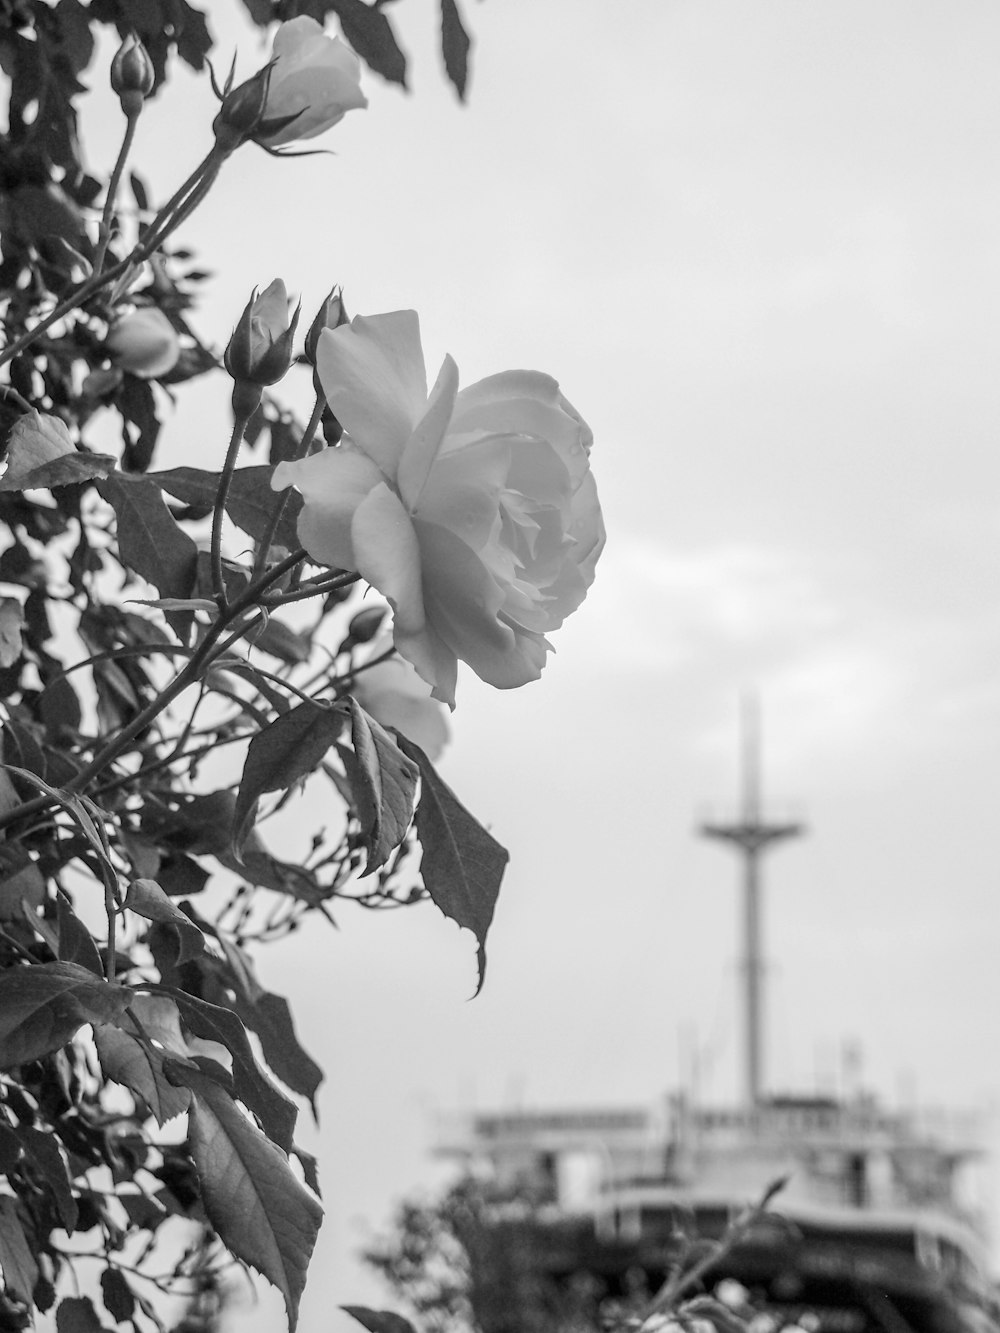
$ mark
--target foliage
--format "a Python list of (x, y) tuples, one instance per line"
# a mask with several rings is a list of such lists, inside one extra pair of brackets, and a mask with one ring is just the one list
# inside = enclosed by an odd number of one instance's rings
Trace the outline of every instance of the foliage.
[(363, 1257), (412, 1313), (417, 1327), (395, 1314), (348, 1308), (361, 1325), (378, 1333), (507, 1333), (746, 1333), (750, 1324), (761, 1333), (776, 1333), (785, 1321), (754, 1309), (737, 1283), (720, 1284), (717, 1293), (707, 1290), (713, 1269), (747, 1234), (785, 1183), (777, 1180), (757, 1203), (734, 1218), (718, 1242), (678, 1233), (676, 1245), (658, 1258), (665, 1278), (654, 1292), (649, 1285), (650, 1274), (637, 1266), (615, 1290), (599, 1275), (598, 1246), (590, 1218), (559, 1215), (547, 1193), (533, 1194), (529, 1186), (502, 1187), (491, 1179), (467, 1174), (435, 1200), (403, 1200), (390, 1233), (373, 1244)]
[[(225, 156), (254, 135), (252, 125), (221, 140), (170, 201), (158, 208), (127, 159), (136, 117), (153, 86), (164, 97), (175, 59), (204, 71), (212, 42), (206, 12), (183, 0), (0, 0), (0, 63), (9, 86), (9, 127), (0, 140), (0, 433), (8, 467), (0, 483), (0, 1114), (0, 1327), (20, 1328), (51, 1309), (62, 1333), (106, 1327), (100, 1316), (160, 1330), (184, 1297), (178, 1330), (211, 1328), (231, 1269), (250, 1265), (281, 1290), (293, 1326), (321, 1216), (316, 1164), (295, 1142), (299, 1102), (314, 1104), (323, 1073), (298, 1041), (288, 1002), (258, 980), (255, 949), (324, 918), (344, 899), (377, 909), (428, 899), (476, 936), (481, 982), (486, 936), (507, 855), (460, 804), (418, 746), (384, 727), (352, 697), (355, 682), (378, 657), (371, 600), (359, 611), (352, 571), (310, 567), (295, 533), (300, 498), (271, 490), (274, 464), (307, 452), (318, 429), (331, 445), (341, 432), (320, 397), (308, 426), (237, 370), (234, 432), (224, 469), (171, 467), (163, 407), (197, 377), (223, 375), (218, 350), (195, 326), (203, 274), (173, 237), (214, 183)], [(109, 182), (88, 174), (76, 127), (79, 102), (102, 28), (127, 38), (115, 75), (125, 114), (123, 150)], [(362, 0), (244, 0), (253, 22), (334, 16), (362, 60), (383, 77), (405, 85), (407, 64), (383, 5)], [(265, 841), (264, 826), (309, 784), (326, 791), (326, 820), (302, 858), (284, 860)], [(469, 42), (454, 0), (442, 0), (445, 73), (464, 96)], [(109, 439), (108, 422), (117, 422), (121, 452), (90, 444)], [(129, 205), (118, 210), (119, 180), (128, 180)], [(256, 461), (236, 466), (243, 440)]]

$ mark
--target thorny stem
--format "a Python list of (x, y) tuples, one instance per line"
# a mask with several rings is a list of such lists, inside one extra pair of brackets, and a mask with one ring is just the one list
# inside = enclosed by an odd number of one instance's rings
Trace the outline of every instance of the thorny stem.
[(275, 594), (268, 598), (266, 605), (270, 607), (279, 606), (338, 590), (359, 581), (360, 575), (356, 573), (336, 575), (331, 578), (324, 576), (310, 581), (293, 591)]
[(47, 315), (20, 338), (0, 350), (0, 366), (4, 365), (31, 344), (53, 324), (80, 306), (97, 292), (108, 286), (136, 265), (148, 259), (170, 232), (193, 211), (217, 176), (225, 156), (216, 145), (160, 212), (141, 243), (125, 258), (102, 273), (96, 271)]
[[(282, 494), (260, 542), (252, 578), (256, 579), (262, 571), (272, 542), (282, 516), (288, 497), (287, 488)], [(322, 394), (317, 394), (311, 415), (301, 439), (292, 456), (293, 460), (303, 457), (308, 452), (309, 446), (321, 420), (326, 401)]]
[[(224, 466), (215, 500), (211, 537), (211, 558), (214, 592), (220, 611), (224, 615), (229, 605), (225, 587), (222, 558), (222, 529), (226, 503), (244, 433), (252, 412), (237, 410), (232, 433), (227, 450)], [(233, 397), (241, 386), (237, 384)], [(258, 576), (255, 569), (254, 582)]]
[(99, 233), (99, 245), (93, 268), (95, 274), (101, 274), (112, 234), (112, 226), (118, 189), (124, 167), (130, 152), (138, 120), (138, 111), (127, 116), (125, 132), (122, 143), (108, 186)]

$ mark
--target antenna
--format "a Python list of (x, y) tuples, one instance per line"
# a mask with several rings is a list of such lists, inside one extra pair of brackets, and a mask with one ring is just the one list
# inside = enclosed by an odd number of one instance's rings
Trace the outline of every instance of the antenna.
[(806, 831), (801, 823), (768, 823), (762, 816), (760, 757), (761, 746), (759, 701), (755, 693), (748, 693), (741, 698), (741, 812), (736, 820), (727, 823), (705, 822), (698, 829), (702, 836), (726, 842), (736, 850), (742, 859), (744, 929), (742, 970), (744, 986), (745, 1028), (745, 1096), (749, 1107), (760, 1103), (763, 1083), (763, 960), (761, 942), (761, 902), (760, 861), (764, 852), (778, 842), (802, 835)]

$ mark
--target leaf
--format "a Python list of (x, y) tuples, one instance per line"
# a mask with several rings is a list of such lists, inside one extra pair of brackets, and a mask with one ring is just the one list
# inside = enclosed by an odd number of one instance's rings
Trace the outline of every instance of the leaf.
[(100, 1320), (89, 1297), (65, 1297), (56, 1309), (56, 1333), (107, 1333)]
[(14, 1198), (0, 1195), (0, 1268), (3, 1274), (5, 1292), (13, 1299), (30, 1305), (32, 1291), (39, 1274), (39, 1269), (24, 1232)]
[[(257, 541), (263, 540), (274, 514), (282, 503), (281, 495), (271, 488), (270, 481), (274, 468), (262, 465), (235, 470), (231, 481), (226, 503), (226, 512), (235, 524)], [(222, 475), (193, 468), (178, 468), (170, 471), (150, 474), (148, 479), (185, 504), (212, 512)], [(292, 550), (298, 548), (297, 519), (302, 507), (302, 498), (296, 491), (288, 491), (273, 542)]]
[(55, 1134), (42, 1131), (26, 1125), (20, 1125), (16, 1131), (28, 1160), (34, 1167), (51, 1190), (62, 1226), (69, 1235), (75, 1230), (78, 1214), (78, 1205), (73, 1195), (68, 1168), (59, 1147), (59, 1140)]
[(181, 530), (167, 508), (158, 487), (147, 477), (132, 477), (123, 473), (99, 483), (98, 491), (114, 509), (118, 520), (118, 540), (121, 558), (127, 567), (151, 584), (165, 597), (186, 598), (192, 594), (197, 568), (197, 547), (189, 535)]
[[(224, 979), (236, 994), (236, 1011), (247, 1027), (253, 1030), (260, 1040), (265, 1061), (279, 1078), (295, 1092), (308, 1098), (316, 1116), (315, 1095), (324, 1077), (322, 1070), (299, 1044), (287, 1000), (282, 996), (266, 991), (257, 979), (250, 958), (238, 947), (222, 937), (219, 941), (230, 967)], [(287, 1149), (290, 1145), (281, 1143)]]
[(389, 21), (379, 9), (361, 0), (332, 0), (331, 6), (338, 16), (346, 40), (371, 69), (389, 81), (406, 87), (406, 58), (399, 47)]
[(300, 1296), (322, 1216), (322, 1206), (292, 1171), (287, 1156), (256, 1128), (222, 1089), (205, 1077), (191, 1071), (185, 1075), (194, 1094), (189, 1114), (189, 1138), (191, 1154), (197, 1170), (204, 1208), (211, 1223), (230, 1252), (265, 1276), (283, 1295), (291, 1333), (295, 1331)]
[(429, 896), (446, 916), (472, 931), (477, 938), (479, 977), (476, 994), (482, 989), (486, 964), (485, 941), (491, 923), (502, 877), (509, 857), (507, 852), (462, 805), (436, 772), (429, 759), (419, 747), (397, 731), (398, 744), (418, 765), (421, 778), (421, 792), (415, 816), (417, 833), (422, 847), (421, 874)]
[(30, 489), (49, 489), (106, 478), (116, 470), (117, 462), (114, 456), (78, 451), (42, 465), (25, 474), (13, 478), (9, 471), (0, 480), (0, 491), (22, 491)]
[(456, 0), (441, 0), (441, 30), (442, 50), (447, 75), (458, 93), (460, 100), (464, 100), (468, 74), (468, 56), (471, 45), (471, 41), (462, 23)]
[(0, 480), (0, 492), (60, 486), (106, 476), (117, 467), (114, 457), (77, 451), (65, 423), (58, 417), (39, 413), (33, 409), (17, 420), (10, 432), (6, 454), (8, 468)]
[(190, 1096), (188, 1090), (176, 1086), (167, 1079), (163, 1067), (164, 1056), (158, 1049), (149, 1047), (137, 1037), (110, 1024), (96, 1026), (94, 1030), (95, 1043), (99, 1059), (106, 1078), (122, 1085), (144, 1102), (160, 1127), (189, 1108)]
[(112, 1022), (122, 1017), (131, 997), (128, 988), (101, 980), (77, 963), (60, 961), (12, 968), (0, 975), (0, 1069), (7, 1069), (39, 1058), (65, 1045), (85, 1023)]
[(0, 601), (0, 669), (6, 669), (14, 665), (22, 655), (22, 630), (25, 624), (22, 604), (17, 598), (3, 597)]
[(308, 636), (295, 630), (275, 617), (270, 615), (261, 631), (252, 637), (253, 646), (290, 665), (297, 665), (308, 660), (311, 649), (310, 640)]
[(60, 893), (57, 897), (58, 943), (58, 958), (65, 962), (78, 963), (100, 978), (103, 974), (100, 954), (89, 930), (74, 912), (65, 897)]
[(291, 1149), (297, 1115), (295, 1104), (280, 1091), (262, 1071), (254, 1055), (243, 1022), (233, 1011), (178, 991), (173, 997), (185, 1028), (195, 1036), (222, 1043), (232, 1055), (235, 1094), (256, 1115), (269, 1139), (286, 1151)]
[(341, 1306), (340, 1309), (352, 1317), (371, 1333), (418, 1333), (413, 1325), (400, 1315), (385, 1311), (374, 1311), (365, 1307), (349, 1306)]
[(236, 802), (233, 826), (233, 847), (239, 850), (255, 819), (259, 797), (266, 792), (286, 789), (315, 770), (326, 752), (342, 732), (345, 720), (342, 712), (327, 706), (304, 702), (278, 717), (254, 737), (249, 746)]
[(125, 1276), (120, 1269), (110, 1266), (101, 1273), (101, 1289), (105, 1307), (117, 1324), (131, 1319), (135, 1310), (135, 1295)]
[(204, 937), (201, 931), (181, 909), (177, 907), (156, 881), (148, 878), (140, 878), (131, 881), (124, 900), (123, 906), (148, 920), (175, 927), (180, 937), (180, 944), (177, 960), (181, 964), (200, 954), (204, 948)]
[(417, 765), (401, 751), (388, 732), (357, 703), (353, 696), (348, 696), (350, 711), (354, 763), (347, 766), (368, 855), (365, 875), (370, 874), (383, 865), (391, 852), (401, 843), (412, 820), (419, 772)]

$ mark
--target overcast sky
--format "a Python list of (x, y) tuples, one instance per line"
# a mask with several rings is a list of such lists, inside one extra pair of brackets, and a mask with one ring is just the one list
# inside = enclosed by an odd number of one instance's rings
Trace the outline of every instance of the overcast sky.
[[(409, 0), (390, 9), (413, 63), (410, 96), (366, 76), (369, 104), (320, 141), (337, 155), (282, 163), (242, 148), (189, 231), (205, 267), (218, 271), (201, 328), (221, 347), (252, 288), (280, 275), (310, 313), (336, 281), (354, 314), (413, 307), (420, 312), (430, 376), (450, 351), (465, 382), (515, 366), (549, 371), (589, 422), (610, 540), (589, 599), (561, 632), (542, 682), (503, 695), (464, 675), (442, 775), (513, 854), (490, 941), (488, 984), (474, 1002), (475, 944), (430, 907), (372, 917), (354, 909), (259, 958), (263, 983), (290, 996), (303, 1042), (327, 1071), (318, 1151), (327, 1212), (302, 1309), (303, 1332), (354, 1326), (329, 1312), (335, 1302), (384, 1303), (353, 1255), (399, 1197), (438, 1174), (428, 1161), (434, 1108), (654, 1101), (680, 1078), (679, 1050), (698, 1038), (706, 1094), (732, 1097), (739, 1078), (736, 864), (730, 854), (692, 834), (699, 811), (735, 800), (738, 693), (757, 687), (764, 710), (766, 790), (809, 822), (810, 837), (776, 850), (767, 872), (767, 1083), (778, 1090), (829, 1087), (844, 1040), (862, 1043), (865, 1080), (890, 1100), (914, 1093), (931, 1104), (987, 1106), (1000, 1092), (998, 845), (1000, 410), (1000, 10), (987, 0), (632, 0), (464, 1), (476, 42), (468, 106), (460, 108), (439, 71), (432, 0)], [(210, 143), (211, 97), (202, 83), (184, 78), (142, 118), (136, 153), (162, 199)], [(220, 377), (191, 390), (164, 436), (163, 466), (223, 456), (227, 389)], [(241, 33), (241, 74), (261, 63), (256, 37)], [(235, 5), (211, 6), (228, 54)], [(273, 1303), (239, 1328), (273, 1327)]]

